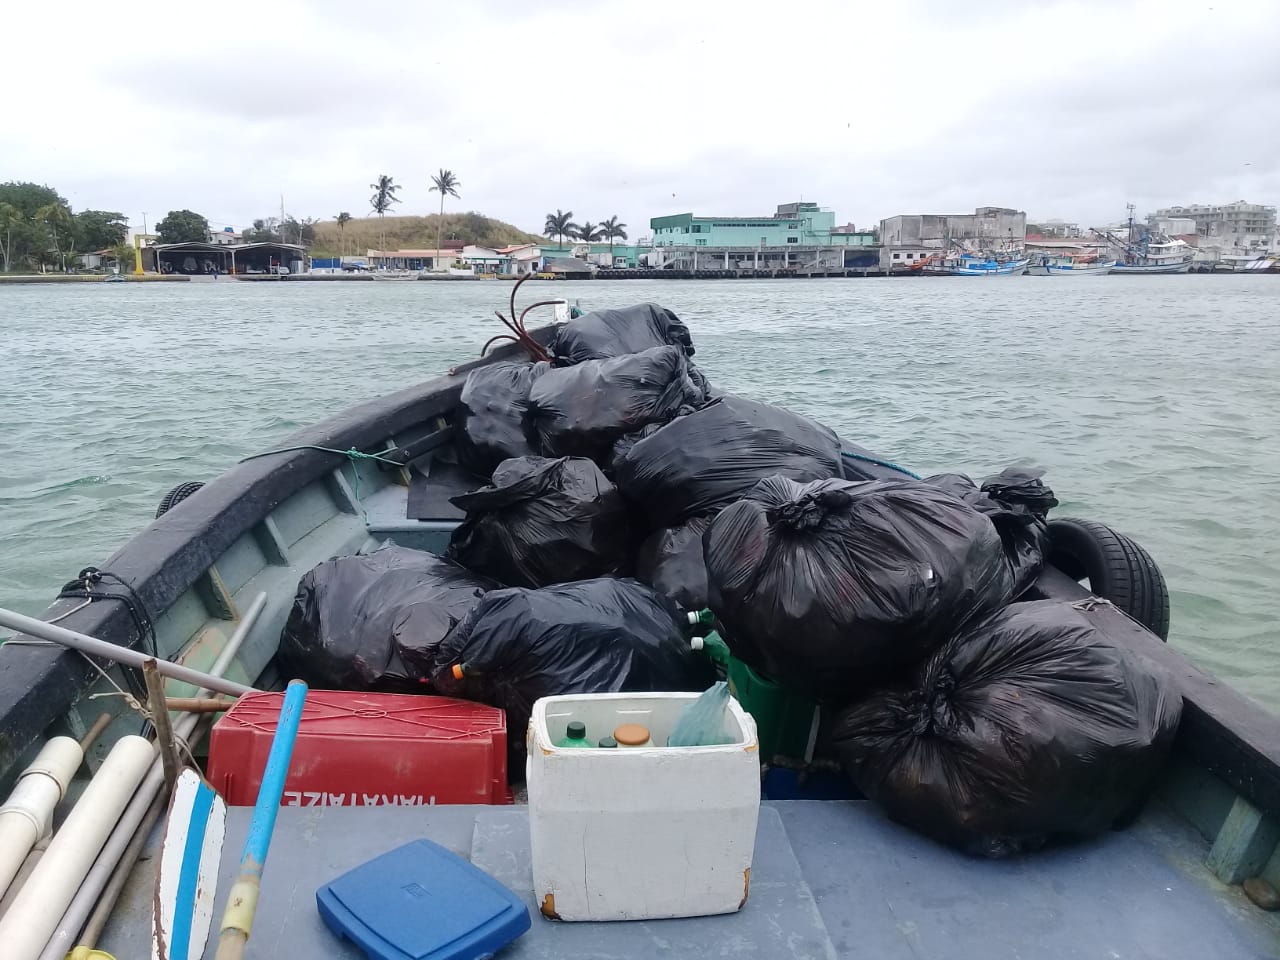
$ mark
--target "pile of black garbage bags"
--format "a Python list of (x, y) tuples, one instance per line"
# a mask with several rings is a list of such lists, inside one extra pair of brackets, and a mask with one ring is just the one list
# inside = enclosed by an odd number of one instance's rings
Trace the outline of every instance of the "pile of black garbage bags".
[(705, 689), (714, 678), (710, 663), (689, 647), (686, 614), (709, 606), (734, 656), (769, 679), (820, 700), (828, 717), (823, 743), (891, 817), (969, 852), (996, 857), (1106, 830), (1135, 813), (1170, 749), (1182, 702), (1176, 687), (1157, 667), (1106, 639), (1073, 604), (1028, 598), (1048, 551), (1047, 513), (1058, 502), (1037, 471), (1013, 467), (978, 484), (956, 473), (922, 479), (846, 441), (807, 416), (715, 390), (694, 363), (690, 330), (669, 310), (649, 304), (586, 314), (555, 329), (547, 362), (496, 362), (469, 373), (455, 418), (456, 458), (477, 477), (476, 490), (453, 499), (465, 513), (443, 558), (389, 544), (369, 554), (331, 560), (304, 575), (279, 648), (284, 670), (322, 687), (443, 693), (504, 707), (511, 731), (522, 731), (536, 698), (563, 693)]

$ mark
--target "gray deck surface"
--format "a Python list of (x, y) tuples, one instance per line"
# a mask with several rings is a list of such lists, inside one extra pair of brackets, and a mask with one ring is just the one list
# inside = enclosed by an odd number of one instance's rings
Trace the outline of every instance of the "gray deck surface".
[[(1280, 957), (1280, 921), (1250, 905), (1239, 890), (1218, 883), (1202, 865), (1206, 846), (1188, 827), (1158, 809), (1150, 810), (1134, 828), (1083, 844), (1007, 861), (978, 861), (940, 847), (888, 821), (867, 803), (788, 801), (762, 805), (749, 900), (738, 914), (689, 920), (590, 924), (551, 923), (537, 914), (533, 898), (525, 807), (283, 808), (277, 823), (248, 958), (362, 958), (360, 951), (330, 935), (315, 907), (314, 890), (340, 873), (401, 844), (424, 836), (468, 858), (525, 898), (533, 915), (533, 928), (500, 955), (501, 960), (548, 958), (595, 960), (626, 957), (863, 958), (869, 960), (1227, 960)], [(152, 877), (150, 861), (140, 863), (99, 946), (122, 959), (148, 957)], [(238, 861), (251, 810), (237, 807), (230, 811), (215, 928)], [(204, 956), (213, 960), (217, 929)]]

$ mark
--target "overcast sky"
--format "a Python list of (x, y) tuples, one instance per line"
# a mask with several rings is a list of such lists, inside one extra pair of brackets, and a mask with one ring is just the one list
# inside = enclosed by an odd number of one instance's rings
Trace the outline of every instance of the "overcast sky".
[(443, 165), (457, 173), (463, 187), (448, 209), (473, 209), (536, 232), (555, 207), (595, 221), (617, 213), (635, 236), (648, 232), (649, 217), (680, 212), (747, 216), (771, 213), (779, 201), (814, 200), (862, 226), (897, 213), (965, 212), (979, 205), (1015, 206), (1034, 219), (1060, 218), (1093, 224), (1123, 219), (1127, 201), (1143, 212), (1179, 202), (1280, 201), (1280, 2), (1239, 0), (1008, 4), (754, 2), (398, 3), (316, 2), (93, 4), (8, 3), (0, 17), (6, 97), (0, 136), (0, 177), (54, 185), (74, 206), (125, 211), (135, 226), (186, 206), (221, 226), (279, 212), (281, 193), (290, 215), (330, 218), (341, 210), (367, 215), (371, 181), (384, 172), (403, 185), (398, 213), (432, 212), (429, 174)]

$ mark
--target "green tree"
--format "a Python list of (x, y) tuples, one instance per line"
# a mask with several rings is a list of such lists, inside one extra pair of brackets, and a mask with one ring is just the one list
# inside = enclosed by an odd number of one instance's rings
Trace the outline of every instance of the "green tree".
[(169, 212), (156, 226), (157, 239), (160, 244), (192, 242), (207, 242), (209, 231), (207, 219), (187, 209)]
[(338, 226), (340, 237), (340, 258), (345, 256), (345, 238), (344, 233), (346, 224), (352, 220), (352, 215), (348, 212), (342, 210), (334, 219)]
[(586, 221), (577, 227), (576, 231), (576, 235), (578, 239), (584, 242), (592, 242), (600, 239), (601, 233), (598, 227), (589, 221)]
[(294, 243), (306, 246), (311, 244), (315, 238), (315, 225), (317, 221), (313, 218), (304, 218), (300, 220), (290, 216), (285, 219), (280, 228), (280, 243)]
[(601, 222), (600, 227), (601, 235), (609, 241), (611, 256), (613, 249), (613, 241), (616, 239), (626, 240), (628, 236), (625, 229), (627, 224), (619, 222), (617, 215), (614, 215), (609, 218)]
[(440, 204), (437, 225), (436, 251), (440, 249), (440, 239), (443, 222), (443, 209), (445, 196), (449, 195), (458, 198), (457, 188), (460, 187), (460, 182), (450, 170), (441, 168), (437, 174), (432, 176), (432, 185), (430, 192), (440, 192)]
[(9, 202), (0, 202), (0, 231), (3, 235), (3, 243), (0, 243), (0, 260), (3, 264), (3, 272), (9, 272), (14, 250), (13, 241), (15, 228), (19, 228), (23, 224), (25, 219), (19, 209)]
[(79, 246), (86, 251), (95, 251), (108, 248), (126, 241), (127, 233), (127, 219), (122, 213), (109, 211), (85, 210), (75, 215), (75, 231)]
[(572, 211), (565, 212), (558, 209), (554, 214), (547, 214), (543, 232), (548, 236), (557, 236), (559, 240), (559, 245), (562, 246), (566, 235), (573, 237), (578, 228), (572, 221), (573, 215)]
[(394, 204), (401, 201), (395, 195), (400, 188), (389, 175), (382, 174), (378, 176), (376, 182), (369, 185), (374, 192), (370, 200), (372, 210), (379, 216), (382, 237), (381, 244), (381, 250), (385, 255), (386, 239), (384, 217)]
[(49, 252), (50, 235), (46, 225), (36, 218), (36, 213), (42, 208), (55, 204), (66, 205), (66, 201), (53, 189), (45, 185), (28, 182), (9, 181), (0, 184), (0, 203), (8, 204), (19, 213), (17, 219), (11, 221), (5, 230), (6, 258), (11, 269), (19, 267), (25, 262), (33, 265), (45, 259)]
[(279, 242), (281, 238), (278, 219), (273, 217), (253, 219), (251, 227), (243, 231), (242, 236), (245, 243)]
[(64, 203), (52, 203), (39, 208), (35, 214), (35, 220), (44, 225), (46, 229), (61, 271), (66, 273), (66, 254), (74, 251), (74, 219), (68, 206)]
[(110, 259), (115, 261), (121, 273), (131, 272), (135, 265), (135, 249), (133, 245), (122, 241), (110, 246)]

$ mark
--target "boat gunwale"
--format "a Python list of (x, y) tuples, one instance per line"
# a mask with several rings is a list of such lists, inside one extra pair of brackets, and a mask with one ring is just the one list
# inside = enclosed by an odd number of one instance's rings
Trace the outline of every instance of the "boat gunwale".
[[(153, 620), (164, 613), (209, 570), (233, 543), (267, 518), (280, 503), (346, 462), (336, 455), (310, 448), (242, 461), (210, 480), (193, 500), (153, 520), (98, 566), (128, 582)], [(0, 783), (12, 780), (15, 766), (48, 728), (66, 716), (78, 698), (100, 677), (96, 670), (75, 652), (46, 643), (4, 643), (0, 648)], [(526, 357), (522, 347), (506, 343), (478, 359), (454, 366), (444, 375), (357, 404), (287, 436), (268, 449), (310, 445), (342, 450), (365, 449), (455, 409), (468, 371), (499, 361)], [(47, 620), (65, 613), (60, 626), (115, 643), (140, 649), (142, 638), (125, 604), (96, 602), (67, 614), (79, 601), (55, 599), (39, 618)], [(528, 332), (545, 345), (555, 328), (551, 324)]]

